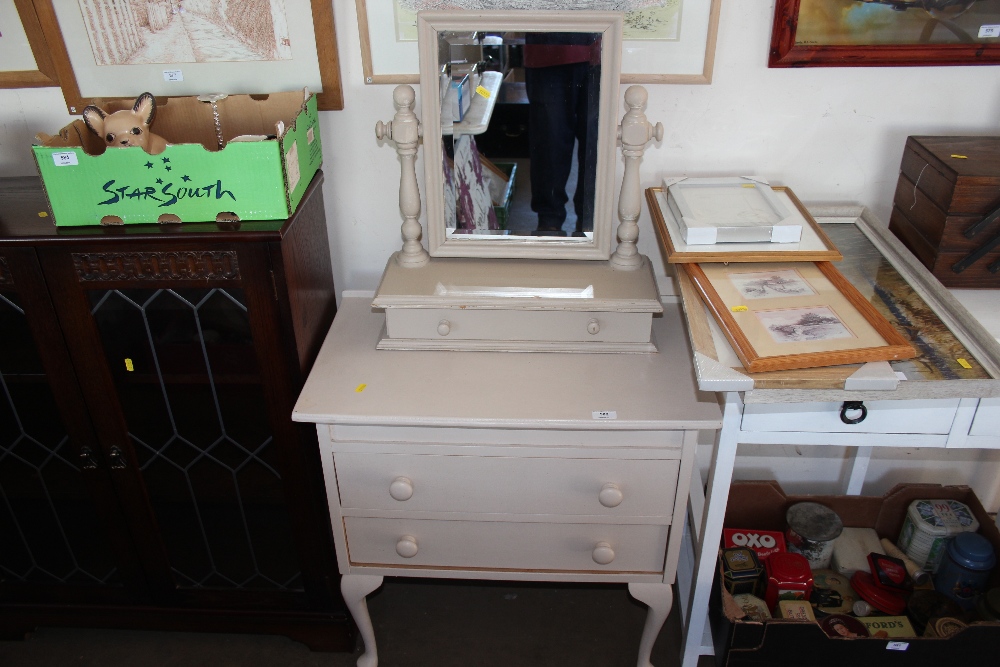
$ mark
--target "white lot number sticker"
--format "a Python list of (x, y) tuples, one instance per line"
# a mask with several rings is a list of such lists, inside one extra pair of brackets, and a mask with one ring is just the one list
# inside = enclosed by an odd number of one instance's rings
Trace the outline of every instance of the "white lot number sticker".
[(78, 165), (78, 158), (76, 152), (58, 152), (52, 154), (52, 156), (55, 166), (74, 166)]
[(171, 82), (181, 82), (184, 80), (182, 70), (164, 70), (163, 75), (164, 81)]
[(993, 38), (1000, 37), (1000, 24), (995, 24), (991, 25), (981, 25), (978, 35), (979, 38)]
[(596, 420), (612, 420), (617, 419), (617, 415), (616, 411), (593, 411), (592, 414), (592, 418)]
[(886, 650), (904, 651), (908, 650), (909, 642), (902, 642), (894, 641), (892, 642), (888, 642), (886, 646)]

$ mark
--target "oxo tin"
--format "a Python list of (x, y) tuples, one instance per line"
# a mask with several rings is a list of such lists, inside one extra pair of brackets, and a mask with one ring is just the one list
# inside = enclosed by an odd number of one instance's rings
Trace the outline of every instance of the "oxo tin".
[(978, 530), (979, 523), (968, 506), (956, 500), (944, 499), (922, 499), (911, 502), (898, 541), (899, 548), (921, 568), (932, 573), (936, 572), (942, 560), (950, 538), (962, 532), (974, 532)]
[(835, 541), (843, 529), (842, 519), (832, 510), (821, 504), (813, 502), (800, 502), (789, 507), (786, 513), (787, 530), (786, 535), (788, 551), (804, 555), (812, 569), (829, 569)]

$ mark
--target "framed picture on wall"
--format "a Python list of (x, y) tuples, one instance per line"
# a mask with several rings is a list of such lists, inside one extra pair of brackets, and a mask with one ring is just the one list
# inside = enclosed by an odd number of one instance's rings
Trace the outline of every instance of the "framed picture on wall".
[(769, 56), (769, 67), (840, 66), (906, 66), (1000, 64), (1000, 0), (777, 0)]
[(321, 92), (317, 97), (320, 110), (344, 108), (331, 0), (230, 0), (225, 4), (210, 0), (33, 0), (40, 27), (49, 47), (70, 114), (79, 112), (93, 98), (132, 98), (145, 90), (157, 96), (189, 96), (209, 93), (262, 94), (306, 88)]
[[(666, 83), (711, 84), (721, 0), (664, 0), (664, 5), (643, 8), (624, 14), (621, 83)], [(462, 8), (461, 0), (444, 3), (434, 0), (356, 0), (364, 80), (369, 84), (419, 83), (418, 51), (416, 37), (416, 13), (419, 8)], [(548, 0), (541, 0), (536, 3), (526, 0), (522, 8), (557, 8), (561, 3)], [(573, 9), (577, 3), (567, 1), (564, 8)]]
[(47, 48), (38, 18), (31, 0), (0, 0), (0, 88), (18, 88), (59, 86), (54, 64)]

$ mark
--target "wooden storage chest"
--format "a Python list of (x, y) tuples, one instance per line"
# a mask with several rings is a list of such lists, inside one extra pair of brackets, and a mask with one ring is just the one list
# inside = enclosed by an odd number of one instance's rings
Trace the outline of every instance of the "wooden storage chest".
[(906, 143), (890, 221), (890, 229), (946, 287), (1000, 287), (1000, 137), (930, 137), (910, 136)]

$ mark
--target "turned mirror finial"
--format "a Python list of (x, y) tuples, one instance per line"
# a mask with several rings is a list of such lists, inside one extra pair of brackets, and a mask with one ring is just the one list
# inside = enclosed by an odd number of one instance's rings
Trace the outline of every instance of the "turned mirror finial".
[(416, 154), (421, 135), (420, 121), (414, 113), (415, 93), (410, 85), (398, 85), (393, 92), (393, 101), (396, 111), (392, 121), (385, 123), (379, 121), (376, 125), (376, 137), (380, 140), (388, 139), (394, 143), (401, 163), (399, 198), (399, 208), (404, 217), (401, 229), (403, 241), (402, 249), (397, 256), (397, 262), (403, 267), (418, 267), (426, 265), (429, 260), (429, 255), (420, 242), (422, 229), (418, 220), (421, 208), (419, 191), (415, 169)]
[(617, 232), (619, 244), (609, 261), (614, 269), (627, 270), (634, 270), (642, 266), (642, 258), (637, 249), (638, 227), (637, 221), (641, 210), (641, 190), (639, 174), (639, 167), (646, 145), (651, 139), (662, 140), (663, 134), (663, 123), (650, 124), (645, 115), (648, 93), (642, 86), (632, 85), (625, 91), (626, 112), (618, 129), (625, 165), (618, 210), (620, 222)]

